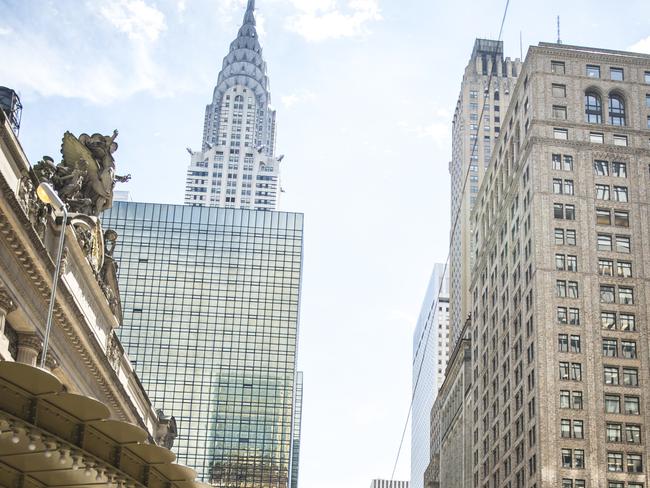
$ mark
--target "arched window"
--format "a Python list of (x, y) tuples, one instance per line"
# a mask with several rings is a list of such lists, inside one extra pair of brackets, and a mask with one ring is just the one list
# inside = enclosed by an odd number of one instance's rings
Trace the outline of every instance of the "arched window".
[(611, 125), (621, 126), (625, 126), (625, 105), (622, 97), (618, 95), (614, 94), (609, 96), (609, 120)]
[(602, 104), (600, 96), (594, 92), (587, 92), (585, 95), (585, 109), (586, 121), (589, 123), (602, 123)]
[(241, 95), (237, 95), (234, 100), (234, 110), (242, 110), (244, 105), (244, 97)]

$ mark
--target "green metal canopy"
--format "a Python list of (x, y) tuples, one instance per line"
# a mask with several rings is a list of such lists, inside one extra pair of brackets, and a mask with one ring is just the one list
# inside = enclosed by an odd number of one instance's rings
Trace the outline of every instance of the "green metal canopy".
[(97, 488), (101, 487), (122, 488), (204, 488), (211, 486), (195, 481), (196, 472), (185, 466), (174, 463), (176, 457), (171, 451), (147, 442), (149, 435), (143, 429), (130, 423), (109, 419), (109, 410), (104, 404), (92, 398), (65, 392), (63, 386), (57, 378), (47, 371), (21, 363), (0, 362), (0, 486), (21, 488)]

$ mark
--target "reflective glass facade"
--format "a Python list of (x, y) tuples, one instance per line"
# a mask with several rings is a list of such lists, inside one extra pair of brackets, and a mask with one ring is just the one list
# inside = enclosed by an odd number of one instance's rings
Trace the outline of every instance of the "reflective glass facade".
[(114, 207), (103, 215), (103, 226), (117, 230), (120, 238), (114, 255), (120, 264), (119, 278), (124, 314), (120, 337), (154, 405), (177, 418), (180, 431), (175, 446), (179, 462), (196, 469), (200, 479), (219, 487), (254, 488), (287, 488), (289, 484), (295, 391), (294, 387), (303, 241), (303, 215), (293, 213), (124, 202), (115, 202)]
[(443, 382), (449, 354), (449, 279), (444, 264), (436, 263), (430, 279), (413, 336), (412, 391), (411, 448), (411, 474), (410, 487), (415, 488), (422, 488), (424, 484), (424, 474), (430, 459), (430, 421), (431, 411), (439, 389)]
[(291, 473), (291, 488), (297, 488), (298, 486), (299, 463), (301, 428), (302, 416), (303, 394), (303, 373), (299, 371), (296, 376), (296, 392), (294, 418), (293, 443)]

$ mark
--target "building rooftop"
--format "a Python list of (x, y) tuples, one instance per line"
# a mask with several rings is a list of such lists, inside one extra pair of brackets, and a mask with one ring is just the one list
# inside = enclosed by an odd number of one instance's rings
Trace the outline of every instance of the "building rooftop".
[(540, 42), (537, 47), (544, 48), (548, 48), (571, 51), (577, 51), (592, 54), (616, 55), (639, 58), (646, 60), (650, 60), (650, 54), (630, 52), (630, 51), (615, 50), (599, 48), (554, 43)]

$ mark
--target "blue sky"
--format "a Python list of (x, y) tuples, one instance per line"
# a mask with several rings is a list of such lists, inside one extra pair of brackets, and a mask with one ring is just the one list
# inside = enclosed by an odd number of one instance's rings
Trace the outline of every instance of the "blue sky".
[[(306, 213), (306, 240), (299, 366), (305, 371), (305, 399), (300, 488), (348, 488), (368, 486), (372, 478), (390, 476), (410, 398), (411, 336), (433, 263), (446, 259), (449, 221), (449, 173), (451, 119), (462, 75), (476, 37), (496, 37), (505, 1), (369, 0), (257, 0), (258, 23), (270, 76), (273, 102), (278, 111), (278, 154), (284, 154), (282, 209)], [(57, 156), (63, 131), (105, 133), (119, 128), (118, 173), (132, 173), (133, 181), (119, 188), (130, 190), (135, 201), (182, 203), (188, 156), (184, 148), (200, 146), (205, 105), (209, 102), (221, 62), (241, 22), (245, 0), (0, 0), (0, 83), (20, 92), (24, 105), (21, 141), (32, 163), (45, 154)], [(650, 52), (650, 2), (586, 0), (536, 2), (512, 0), (504, 31), (505, 55), (518, 58), (520, 31), (525, 45), (555, 40), (555, 16), (561, 14), (564, 43)], [(408, 479), (409, 453), (406, 445), (397, 478)]]

